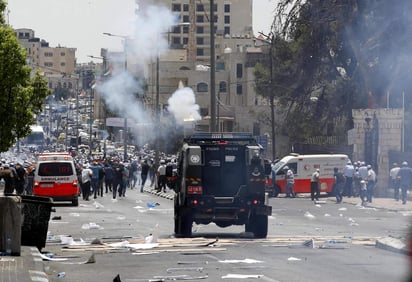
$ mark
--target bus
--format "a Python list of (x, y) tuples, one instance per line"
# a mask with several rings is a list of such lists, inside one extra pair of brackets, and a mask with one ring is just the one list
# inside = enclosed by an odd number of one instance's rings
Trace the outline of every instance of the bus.
[(24, 138), (23, 142), (24, 146), (29, 147), (33, 147), (37, 148), (41, 150), (44, 146), (45, 142), (45, 134), (42, 126), (36, 125), (31, 125), (30, 128), (31, 132), (28, 136)]

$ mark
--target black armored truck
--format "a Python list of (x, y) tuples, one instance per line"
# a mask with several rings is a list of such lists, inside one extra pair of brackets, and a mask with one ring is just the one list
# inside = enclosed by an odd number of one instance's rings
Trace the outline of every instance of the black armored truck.
[(225, 227), (233, 225), (245, 225), (245, 232), (253, 233), (255, 238), (266, 238), (268, 230), (268, 217), (272, 212), (272, 207), (266, 204), (267, 198), (265, 194), (265, 174), (263, 162), (261, 155), (261, 148), (251, 133), (196, 133), (185, 139), (183, 144), (178, 153), (177, 176), (177, 182), (175, 187), (174, 210), (174, 229), (176, 237), (190, 237), (192, 233), (192, 224), (208, 224), (213, 222), (220, 227)]

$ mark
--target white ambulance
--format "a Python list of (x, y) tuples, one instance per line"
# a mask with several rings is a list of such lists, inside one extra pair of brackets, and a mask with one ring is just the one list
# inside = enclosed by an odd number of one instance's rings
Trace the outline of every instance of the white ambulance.
[(37, 196), (51, 197), (55, 201), (70, 201), (73, 206), (78, 206), (79, 186), (74, 161), (71, 155), (67, 153), (57, 153), (43, 153), (38, 156), (35, 169), (34, 177), (33, 194)]
[(345, 166), (350, 160), (348, 156), (343, 154), (325, 154), (303, 155), (292, 153), (279, 160), (272, 168), (271, 179), (268, 179), (266, 186), (266, 192), (272, 197), (276, 197), (281, 193), (285, 193), (285, 188), (286, 184), (284, 167), (286, 166), (294, 172), (294, 193), (310, 193), (310, 188), (311, 176), (316, 169), (320, 169), (320, 193), (331, 193), (332, 191), (334, 179), (334, 168), (337, 167), (341, 173)]

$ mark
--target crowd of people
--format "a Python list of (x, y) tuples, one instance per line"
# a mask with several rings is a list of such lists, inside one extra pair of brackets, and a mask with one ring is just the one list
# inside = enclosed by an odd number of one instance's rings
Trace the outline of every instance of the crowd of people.
[[(173, 189), (175, 184), (174, 179), (176, 168), (176, 161), (174, 157), (161, 154), (162, 158), (157, 166), (153, 158), (145, 154), (141, 155), (136, 154), (125, 162), (116, 156), (105, 158), (74, 157), (77, 177), (79, 185), (81, 198), (86, 201), (92, 198), (102, 197), (106, 194), (110, 194), (113, 199), (120, 197), (126, 197), (126, 193), (128, 189), (139, 189), (142, 193), (147, 182), (153, 189), (166, 192), (167, 189)], [(35, 165), (35, 157), (32, 161), (16, 162), (3, 158), (0, 163), (0, 183), (3, 187), (5, 194), (32, 195), (33, 190)], [(165, 176), (168, 171), (169, 177)]]
[(176, 162), (172, 159), (161, 160), (158, 166), (150, 159), (138, 157), (132, 159), (128, 162), (123, 162), (118, 159), (95, 159), (91, 162), (77, 163), (76, 167), (82, 198), (87, 201), (92, 197), (95, 199), (110, 193), (113, 199), (120, 197), (126, 197), (126, 193), (128, 189), (139, 189), (143, 194), (146, 183), (150, 180), (149, 186), (157, 190), (166, 192), (167, 189), (173, 189), (172, 185), (167, 185), (166, 167), (176, 168)]
[(4, 190), (4, 194), (16, 194), (20, 195), (25, 194), (32, 194), (33, 181), (34, 177), (34, 167), (32, 164), (24, 162), (9, 162), (3, 158), (0, 163), (0, 180)]

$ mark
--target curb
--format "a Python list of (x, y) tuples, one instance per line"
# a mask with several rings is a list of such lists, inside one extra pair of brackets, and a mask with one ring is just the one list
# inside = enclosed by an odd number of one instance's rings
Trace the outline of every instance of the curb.
[(169, 200), (173, 200), (174, 198), (174, 193), (169, 193), (156, 191), (155, 189), (148, 188), (144, 188), (144, 192), (145, 192), (161, 197)]
[(377, 238), (375, 247), (382, 249), (394, 252), (403, 254), (407, 254), (408, 253), (407, 248), (405, 243), (398, 239), (391, 237), (386, 237), (384, 238), (378, 239)]

